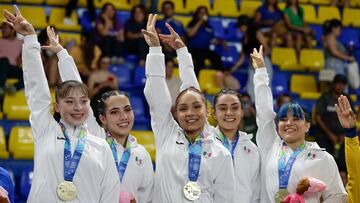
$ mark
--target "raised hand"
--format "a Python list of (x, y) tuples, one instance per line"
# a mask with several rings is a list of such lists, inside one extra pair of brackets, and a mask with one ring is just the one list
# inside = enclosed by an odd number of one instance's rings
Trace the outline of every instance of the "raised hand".
[(356, 126), (356, 117), (354, 113), (351, 108), (350, 104), (346, 96), (341, 95), (338, 99), (338, 104), (335, 104), (335, 106), (339, 121), (343, 128), (352, 128)]
[(166, 24), (165, 24), (167, 28), (170, 32), (170, 35), (159, 34), (159, 36), (162, 41), (163, 42), (168, 45), (172, 48), (176, 50), (181, 48), (184, 47), (185, 47), (185, 45), (181, 38), (167, 22)]
[(253, 53), (250, 54), (250, 55), (252, 59), (253, 68), (255, 69), (265, 67), (265, 64), (263, 54), (263, 46), (261, 45), (259, 49), (259, 53), (254, 47)]
[(142, 29), (142, 33), (144, 34), (144, 37), (147, 43), (150, 47), (159, 47), (160, 45), (159, 37), (158, 36), (155, 27), (156, 20), (157, 14), (149, 14), (149, 15), (147, 23), (147, 30)]
[(4, 9), (3, 12), (3, 16), (5, 17), (6, 21), (6, 23), (13, 27), (16, 32), (21, 34), (25, 36), (28, 35), (36, 34), (36, 33), (33, 27), (21, 14), (21, 13), (17, 7), (18, 6), (14, 6), (15, 15), (10, 12), (9, 11)]
[(52, 28), (49, 26), (47, 26), (47, 35), (49, 39), (49, 45), (45, 45), (40, 48), (42, 48), (47, 50), (51, 50), (52, 52), (57, 53), (64, 49), (60, 44), (59, 41), (59, 36), (55, 33), (54, 28)]

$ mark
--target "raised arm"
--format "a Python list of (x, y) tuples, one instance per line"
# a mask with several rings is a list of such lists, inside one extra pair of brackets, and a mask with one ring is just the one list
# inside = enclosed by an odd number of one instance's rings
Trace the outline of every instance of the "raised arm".
[[(59, 70), (60, 76), (62, 81), (73, 80), (75, 80), (82, 83), (81, 78), (75, 63), (73, 59), (69, 54), (66, 49), (63, 48), (59, 42), (59, 38), (57, 34), (55, 33), (54, 29), (49, 26), (47, 28), (47, 33), (49, 40), (49, 45), (43, 46), (41, 47), (44, 49), (50, 50), (55, 53), (56, 53), (59, 60), (58, 63)], [(104, 130), (98, 124), (93, 114), (93, 111), (91, 107), (89, 110), (89, 115), (86, 121), (87, 127), (90, 133), (96, 136), (104, 138)]]
[(356, 117), (351, 108), (351, 106), (346, 96), (341, 95), (338, 99), (338, 104), (336, 104), (336, 111), (340, 122), (342, 126), (346, 129), (345, 138), (345, 156), (348, 173), (348, 186), (347, 190), (348, 194), (348, 202), (353, 203), (360, 202), (360, 176), (359, 178), (360, 170), (360, 152), (359, 141), (356, 130)]
[(269, 79), (267, 71), (265, 65), (263, 56), (262, 45), (259, 52), (255, 49), (251, 56), (254, 69), (255, 69), (254, 80), (255, 97), (256, 113), (258, 129), (256, 139), (260, 151), (263, 155), (267, 153), (273, 144), (276, 139), (280, 139), (277, 136), (275, 123), (274, 121), (276, 114), (273, 109), (273, 99), (271, 90), (269, 86)]
[(40, 53), (41, 49), (37, 39), (36, 33), (33, 27), (21, 14), (18, 8), (14, 5), (15, 15), (6, 10), (2, 12), (8, 24), (14, 28), (16, 32), (25, 36), (22, 52), (22, 59), (24, 76), (25, 92), (30, 111), (30, 121), (35, 142), (43, 136), (47, 125), (43, 125), (53, 120), (52, 116), (50, 112), (51, 98), (50, 93), (41, 58)]
[(194, 67), (191, 55), (188, 51), (188, 50), (181, 38), (167, 22), (166, 24), (165, 24), (170, 33), (169, 35), (159, 34), (159, 36), (163, 43), (167, 44), (177, 52), (177, 57), (179, 65), (179, 73), (182, 84), (180, 88), (180, 92), (181, 91), (189, 87), (194, 87), (200, 91), (200, 87), (198, 82), (194, 71)]
[(157, 149), (160, 149), (166, 138), (171, 135), (172, 131), (176, 125), (176, 123), (172, 116), (171, 111), (172, 102), (165, 78), (165, 61), (161, 46), (155, 29), (156, 15), (150, 14), (148, 19), (147, 30), (142, 30), (145, 39), (150, 47), (148, 56), (147, 54), (145, 70), (147, 79), (145, 85), (144, 89), (144, 93), (150, 108), (151, 122), (152, 128), (154, 132), (155, 136), (155, 141)]

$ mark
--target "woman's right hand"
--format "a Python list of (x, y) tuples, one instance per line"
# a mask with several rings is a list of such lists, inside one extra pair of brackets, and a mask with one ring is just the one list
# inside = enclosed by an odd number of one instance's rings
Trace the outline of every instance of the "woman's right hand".
[(250, 55), (252, 59), (252, 64), (254, 69), (265, 67), (265, 64), (263, 54), (263, 46), (261, 45), (259, 49), (259, 53), (254, 47), (253, 53), (250, 54)]
[(338, 99), (338, 104), (335, 104), (336, 113), (337, 113), (340, 123), (343, 128), (352, 128), (356, 127), (356, 117), (346, 96), (341, 95)]
[(176, 50), (181, 48), (185, 47), (185, 45), (181, 38), (167, 22), (166, 24), (165, 24), (170, 33), (170, 35), (159, 34), (160, 39), (166, 44), (170, 46), (172, 48)]
[(63, 50), (64, 48), (60, 45), (59, 40), (59, 36), (55, 33), (54, 29), (49, 26), (47, 26), (47, 35), (49, 39), (49, 45), (45, 45), (41, 47), (44, 49), (49, 50), (57, 54), (59, 52)]
[(144, 35), (145, 40), (150, 47), (160, 47), (160, 43), (158, 35), (156, 31), (155, 26), (157, 14), (149, 14), (147, 25), (147, 29), (146, 30), (142, 29), (142, 32)]
[(14, 6), (15, 15), (5, 9), (3, 11), (3, 16), (5, 17), (6, 21), (6, 23), (13, 27), (16, 32), (19, 33), (24, 36), (35, 34), (37, 34), (36, 33), (32, 25), (22, 16), (20, 10), (16, 7), (18, 6)]

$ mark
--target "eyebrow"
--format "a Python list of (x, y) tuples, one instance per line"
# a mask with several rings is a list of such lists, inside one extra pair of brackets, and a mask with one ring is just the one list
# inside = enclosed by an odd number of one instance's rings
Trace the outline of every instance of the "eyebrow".
[[(112, 107), (114, 108), (109, 109), (109, 111), (116, 110), (120, 110), (121, 108), (117, 107)], [(131, 109), (131, 105), (127, 105), (123, 107), (123, 108), (127, 108), (130, 107)]]
[[(240, 105), (240, 103), (233, 103), (231, 104), (229, 105), (231, 106)], [(219, 104), (216, 106), (227, 106), (227, 104)]]

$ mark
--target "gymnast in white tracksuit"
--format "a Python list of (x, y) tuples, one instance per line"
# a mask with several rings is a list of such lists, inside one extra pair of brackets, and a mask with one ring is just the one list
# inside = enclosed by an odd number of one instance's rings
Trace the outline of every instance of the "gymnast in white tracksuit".
[[(343, 186), (338, 170), (337, 166), (332, 156), (322, 149), (315, 143), (305, 141), (305, 135), (311, 125), (305, 119), (305, 115), (299, 104), (291, 103), (283, 105), (277, 115), (273, 109), (273, 99), (271, 90), (269, 87), (269, 78), (264, 64), (261, 47), (259, 53), (255, 49), (251, 55), (255, 72), (254, 78), (255, 94), (255, 99), (258, 129), (256, 137), (261, 156), (262, 165), (261, 168), (261, 180), (262, 184), (261, 202), (267, 203), (271, 203), (275, 202), (275, 198), (279, 199), (288, 193), (295, 193), (298, 181), (305, 177), (314, 177), (324, 182), (328, 186), (322, 193), (318, 193), (312, 196), (306, 196), (305, 203), (315, 203), (320, 202), (320, 195), (325, 202), (346, 202), (347, 198), (347, 194)], [(277, 134), (276, 126), (279, 132)]]
[[(90, 107), (89, 112), (89, 116), (85, 123), (87, 124), (89, 132), (103, 139), (107, 140), (113, 153), (114, 159), (116, 159), (116, 164), (125, 166), (123, 170), (118, 170), (120, 181), (120, 190), (123, 194), (129, 192), (138, 203), (144, 203), (151, 202), (152, 198), (153, 181), (154, 175), (152, 162), (149, 154), (143, 146), (137, 143), (136, 138), (129, 134), (134, 124), (134, 117), (131, 105), (129, 100), (129, 96), (124, 92), (116, 91), (110, 91), (103, 94), (98, 104), (98, 108), (95, 110), (99, 111), (101, 121), (106, 130), (99, 125), (93, 115), (93, 111)], [(74, 80), (82, 82), (78, 71), (73, 59), (64, 48), (57, 51), (52, 49), (52, 51), (56, 52), (59, 60), (58, 65), (62, 81)], [(48, 47), (56, 47), (60, 46), (57, 41), (57, 37), (53, 30), (49, 28), (47, 30), (50, 41), (53, 45)], [(130, 152), (130, 156), (127, 160), (125, 158), (129, 152)]]
[(144, 91), (145, 95), (150, 107), (151, 120), (152, 128), (155, 134), (156, 154), (156, 168), (154, 188), (153, 202), (190, 202), (190, 201), (207, 203), (211, 202), (222, 203), (233, 201), (234, 187), (234, 174), (232, 163), (231, 155), (221, 143), (216, 140), (212, 132), (206, 128), (206, 104), (204, 96), (195, 88), (189, 88), (180, 93), (176, 101), (175, 121), (171, 113), (171, 107), (172, 103), (165, 79), (165, 62), (155, 28), (156, 15), (150, 14), (146, 31), (143, 31), (146, 40), (150, 47), (146, 62), (146, 75), (147, 79)]
[[(235, 177), (235, 185), (234, 202), (251, 203), (260, 201), (260, 155), (257, 146), (251, 141), (252, 135), (238, 130), (243, 112), (241, 106), (239, 93), (230, 89), (224, 89), (215, 96), (214, 107), (214, 112), (218, 125), (216, 128), (208, 124), (206, 124), (216, 136), (216, 137), (229, 151), (232, 154)], [(183, 83), (180, 91), (189, 87), (194, 87), (200, 90), (200, 88), (196, 76), (194, 72), (194, 68), (191, 56), (186, 47), (183, 47), (176, 50), (179, 67), (179, 75)], [(172, 41), (177, 39), (180, 40), (175, 33), (170, 32), (172, 36)], [(170, 45), (171, 41), (163, 40), (163, 42)], [(163, 39), (165, 39), (164, 35), (159, 36)]]
[(4, 11), (4, 16), (17, 32), (25, 36), (22, 54), (26, 98), (30, 109), (30, 123), (35, 144), (34, 167), (34, 175), (30, 192), (27, 202), (90, 202), (88, 203), (109, 202), (114, 203), (119, 202), (120, 183), (118, 179), (113, 179), (117, 174), (116, 167), (112, 158), (111, 152), (106, 141), (94, 136), (88, 132), (85, 121), (88, 116), (89, 101), (86, 86), (76, 81), (70, 81), (62, 83), (57, 87), (55, 95), (57, 100), (53, 109), (61, 115), (61, 119), (59, 123), (54, 119), (50, 112), (51, 102), (50, 92), (45, 75), (40, 54), (41, 49), (35, 32), (32, 26), (21, 15), (20, 11), (15, 7), (16, 16), (8, 11)]

